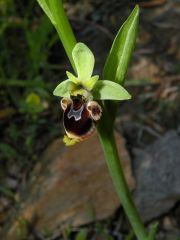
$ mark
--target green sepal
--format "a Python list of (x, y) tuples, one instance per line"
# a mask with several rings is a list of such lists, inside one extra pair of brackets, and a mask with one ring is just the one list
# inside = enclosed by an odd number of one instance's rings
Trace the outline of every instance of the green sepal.
[(53, 93), (53, 95), (61, 97), (70, 97), (70, 92), (71, 82), (70, 80), (66, 80), (62, 82), (58, 85), (57, 86), (54, 90)]
[(94, 56), (90, 49), (84, 44), (79, 42), (80, 43), (77, 43), (73, 49), (72, 53), (72, 57), (77, 71), (78, 79), (82, 82), (88, 80), (86, 79), (90, 79), (93, 72), (94, 64), (95, 61)]
[(93, 99), (96, 100), (127, 100), (131, 98), (131, 96), (127, 91), (127, 90), (120, 85), (114, 82), (106, 80), (99, 80), (96, 84), (92, 91)]
[(112, 46), (104, 67), (103, 75), (104, 79), (109, 79), (122, 85), (124, 84), (125, 77), (130, 60), (131, 59), (134, 48), (136, 41), (139, 19), (139, 8), (140, 7), (136, 6), (129, 17), (128, 18), (122, 26), (117, 34)]

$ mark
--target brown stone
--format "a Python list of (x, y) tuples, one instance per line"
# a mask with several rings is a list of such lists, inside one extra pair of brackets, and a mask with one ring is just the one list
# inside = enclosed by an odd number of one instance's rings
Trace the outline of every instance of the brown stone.
[[(70, 147), (65, 147), (61, 139), (55, 140), (47, 149), (44, 154), (41, 162), (35, 170), (30, 184), (26, 189), (26, 193), (23, 194), (23, 207), (9, 230), (7, 239), (14, 239), (15, 233), (18, 227), (19, 219), (25, 219), (34, 224), (36, 229), (40, 231), (44, 229), (49, 229), (53, 231), (59, 227), (63, 227), (69, 225), (76, 226), (91, 222), (91, 221), (105, 218), (113, 214), (120, 204), (110, 178), (97, 135), (94, 135), (87, 140)], [(125, 146), (124, 139), (118, 134), (116, 135), (118, 147), (127, 181), (132, 190), (134, 186), (134, 180), (131, 173), (130, 162), (129, 156)]]

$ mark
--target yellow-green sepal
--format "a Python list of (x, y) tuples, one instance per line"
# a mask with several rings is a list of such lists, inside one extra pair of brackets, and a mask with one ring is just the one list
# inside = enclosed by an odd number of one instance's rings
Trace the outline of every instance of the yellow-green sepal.
[(131, 96), (126, 89), (119, 84), (116, 83), (108, 80), (98, 80), (92, 91), (93, 99), (96, 100), (126, 100), (131, 99)]
[(63, 81), (58, 85), (57, 86), (54, 90), (53, 93), (53, 95), (61, 97), (70, 97), (70, 90), (72, 82), (70, 80), (67, 80)]

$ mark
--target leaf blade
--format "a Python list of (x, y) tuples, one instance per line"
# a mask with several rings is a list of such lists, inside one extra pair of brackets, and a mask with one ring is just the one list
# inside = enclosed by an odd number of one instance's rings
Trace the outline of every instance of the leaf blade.
[(54, 26), (56, 23), (54, 19), (50, 9), (47, 1), (45, 0), (37, 0), (37, 2), (38, 2), (40, 6), (48, 17)]
[(104, 79), (109, 79), (113, 81), (123, 85), (128, 66), (133, 52), (136, 40), (138, 26), (139, 20), (139, 8), (140, 7), (136, 6), (129, 17), (128, 18), (122, 26), (117, 34), (117, 35), (113, 43), (109, 54), (105, 63), (103, 74), (104, 75)]

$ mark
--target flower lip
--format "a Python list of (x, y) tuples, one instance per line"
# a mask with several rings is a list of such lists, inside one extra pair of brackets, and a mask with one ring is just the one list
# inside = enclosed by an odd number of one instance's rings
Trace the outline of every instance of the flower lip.
[[(64, 112), (64, 125), (67, 135), (69, 134), (72, 135), (72, 134), (78, 137), (81, 137), (87, 134), (92, 129), (94, 124), (92, 119), (91, 118), (89, 113), (86, 108), (84, 101), (79, 102), (75, 100), (71, 102), (73, 103), (69, 105)], [(80, 105), (81, 103), (81, 107)]]
[(93, 101), (86, 101), (83, 96), (78, 95), (77, 97), (72, 96), (70, 100), (66, 98), (61, 100), (61, 105), (64, 112), (63, 117), (63, 122), (66, 133), (68, 137), (73, 139), (74, 138), (85, 139), (95, 131), (95, 123), (100, 119), (102, 110), (100, 106), (97, 102)]

